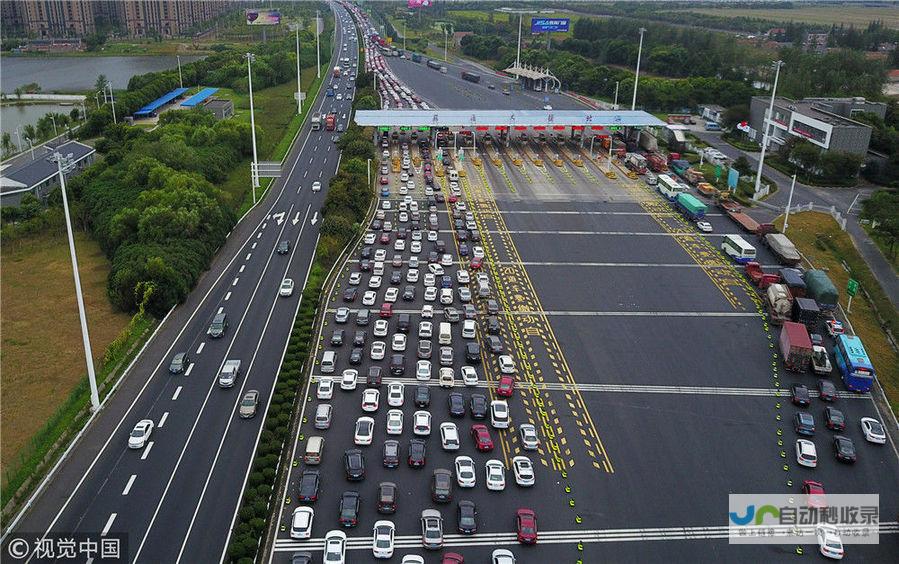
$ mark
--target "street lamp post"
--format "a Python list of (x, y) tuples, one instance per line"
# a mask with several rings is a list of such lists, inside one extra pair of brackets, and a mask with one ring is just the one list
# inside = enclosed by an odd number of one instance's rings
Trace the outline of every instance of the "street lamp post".
[(446, 63), (447, 59), (448, 36), (448, 32), (445, 26), (444, 26), (443, 30), (445, 38), (444, 55), (444, 60)]
[(518, 39), (517, 40), (516, 67), (516, 69), (520, 68), (520, 60), (521, 40), (523, 13), (519, 13)]
[(248, 66), (248, 78), (251, 125), (251, 133), (253, 153), (253, 161), (251, 167), (251, 179), (253, 194), (253, 203), (256, 204), (256, 189), (259, 185), (258, 176), (258, 163), (256, 139), (253, 100), (251, 64), (254, 58), (253, 53), (247, 53), (246, 55)]
[(618, 109), (618, 97), (620, 81), (616, 81), (616, 86), (614, 100), (614, 109)]
[(97, 91), (96, 95), (95, 93), (95, 97), (97, 108), (98, 109), (100, 108), (99, 97), (100, 91)]
[(316, 39), (317, 61), (317, 78), (321, 78), (321, 74), (320, 51), (320, 39), (319, 35), (320, 17), (318, 9), (316, 12), (316, 21), (315, 25), (316, 31)]
[(114, 120), (114, 124), (117, 124), (117, 121), (115, 109), (115, 105), (114, 94), (111, 82), (107, 82), (107, 86), (109, 90), (110, 94), (110, 98), (112, 106), (112, 111)]
[(15, 131), (14, 131), (16, 135), (18, 148), (18, 152), (21, 153), (23, 151), (22, 146), (22, 139), (21, 135), (19, 131), (19, 126), (16, 126)]
[(638, 50), (638, 56), (636, 68), (635, 81), (633, 93), (632, 104), (631, 111), (635, 110), (638, 83), (642, 50), (643, 37), (646, 29), (641, 27), (639, 30), (640, 34), (640, 40)]
[(405, 52), (406, 48), (406, 21), (404, 18), (403, 23), (403, 49)]
[(48, 114), (50, 118), (54, 128), (54, 136), (57, 137), (58, 135), (58, 131), (54, 115), (51, 113)]
[(70, 170), (74, 165), (71, 154), (64, 156), (58, 152), (53, 155), (57, 162), (60, 186), (63, 203), (69, 248), (74, 280), (84, 349), (90, 388), (92, 411), (97, 411), (100, 405), (92, 352), (87, 323), (75, 246), (65, 183), (65, 171)]
[(297, 111), (298, 115), (302, 113), (302, 102), (301, 79), (300, 56), (299, 24), (297, 25), (296, 32), (296, 58), (297, 80)]
[(794, 173), (792, 180), (791, 186), (785, 211), (785, 218), (783, 228), (783, 233), (785, 234), (788, 226), (788, 222), (791, 205), (794, 190), (796, 181), (796, 174)]
[(754, 193), (759, 193), (764, 160), (769, 140), (770, 121), (773, 117), (773, 108), (775, 100), (780, 68), (784, 63), (780, 60), (774, 62), (775, 70), (775, 77), (773, 85), (769, 107), (766, 115), (763, 120), (764, 132), (758, 167), (754, 188)]
[(179, 80), (179, 84), (182, 89), (183, 87), (182, 71), (181, 66), (180, 55), (176, 55), (178, 68)]

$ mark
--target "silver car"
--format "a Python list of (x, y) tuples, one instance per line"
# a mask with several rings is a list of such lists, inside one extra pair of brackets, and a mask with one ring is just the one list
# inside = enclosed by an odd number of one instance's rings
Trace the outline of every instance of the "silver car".
[(422, 545), (425, 549), (434, 550), (440, 550), (443, 546), (443, 521), (440, 512), (434, 509), (424, 509), (421, 513)]
[(259, 398), (259, 392), (256, 390), (249, 390), (244, 395), (241, 401), (239, 411), (239, 416), (242, 418), (251, 418), (256, 415)]

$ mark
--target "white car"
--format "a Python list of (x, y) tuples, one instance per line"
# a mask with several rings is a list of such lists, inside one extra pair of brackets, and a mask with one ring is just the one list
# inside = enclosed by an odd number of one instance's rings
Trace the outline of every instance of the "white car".
[(386, 350), (386, 344), (382, 341), (373, 341), (371, 347), (370, 352), (370, 356), (372, 360), (383, 360), (385, 356)]
[(314, 181), (311, 188), (313, 192), (317, 192), (321, 191), (321, 182), (319, 181)]
[(446, 253), (442, 255), (440, 264), (445, 267), (449, 267), (453, 265), (453, 259), (451, 254)]
[(553, 109), (551, 105), (547, 104), (546, 103), (543, 107), (543, 110), (551, 111)]
[(282, 297), (288, 297), (292, 296), (294, 289), (294, 281), (290, 278), (285, 278), (282, 282), (279, 291), (279, 295)]
[(302, 506), (294, 509), (291, 521), (290, 537), (294, 539), (307, 539), (311, 537), (312, 525), (314, 517), (314, 512), (313, 508), (306, 506)]
[(539, 444), (539, 440), (537, 435), (535, 426), (531, 424), (527, 423), (519, 425), (519, 430), (522, 447), (525, 450), (533, 451), (537, 449)]
[(361, 282), (361, 272), (352, 272), (349, 277), (349, 284), (353, 286), (358, 286)]
[(432, 322), (426, 321), (420, 321), (419, 326), (418, 335), (420, 339), (431, 339), (433, 332), (433, 327)]
[(452, 289), (448, 288), (442, 288), (440, 291), (440, 295), (439, 300), (442, 305), (452, 305), (453, 301), (453, 293)]
[(431, 414), (427, 411), (419, 410), (414, 413), (413, 420), (413, 430), (415, 435), (420, 436), (429, 436), (431, 433)]
[(844, 556), (844, 549), (838, 529), (832, 525), (825, 525), (821, 524), (816, 526), (816, 537), (821, 555), (834, 560), (841, 560)]
[(366, 388), (363, 393), (361, 407), (364, 412), (375, 412), (378, 410), (380, 393), (378, 389), (372, 388)]
[(392, 286), (386, 289), (384, 301), (388, 303), (394, 303), (397, 301), (399, 294), (399, 290), (396, 286)]
[(390, 210), (392, 209), (392, 205), (390, 201), (385, 199), (382, 203), (382, 209), (385, 210)]
[(392, 407), (402, 407), (404, 400), (404, 384), (401, 382), (391, 382), (388, 386), (388, 405)]
[(388, 252), (384, 249), (379, 249), (375, 251), (374, 256), (374, 261), (377, 262), (383, 262), (386, 258), (386, 252)]
[(388, 321), (384, 319), (380, 319), (375, 321), (373, 333), (375, 337), (382, 337), (387, 336), (389, 327)]
[(432, 366), (430, 361), (426, 360), (418, 360), (416, 367), (416, 380), (426, 382), (430, 380), (432, 372)]
[(431, 230), (430, 232), (429, 230), (427, 237), (427, 241), (432, 242), (434, 242), (438, 240), (438, 235), (437, 231)]
[(458, 288), (459, 299), (463, 303), (470, 303), (472, 298), (471, 290), (466, 286), (462, 286)]
[[(428, 266), (429, 272), (436, 276), (442, 276), (445, 272), (444, 267), (440, 264), (434, 263), (430, 263)], [(448, 254), (444, 256), (449, 256)]]
[(410, 263), (410, 267), (406, 275), (406, 281), (409, 283), (417, 283), (419, 280), (419, 272), (418, 268), (411, 267), (411, 260)]
[(152, 433), (154, 426), (154, 422), (149, 419), (145, 419), (139, 421), (135, 426), (129, 436), (128, 445), (130, 449), (140, 449), (144, 447)]
[(366, 291), (363, 295), (362, 301), (362, 305), (367, 306), (373, 306), (377, 298), (377, 292), (373, 291)]
[(472, 251), (473, 257), (478, 258), (482, 258), (482, 260), (485, 256), (485, 255), (483, 247), (479, 246), (473, 246)]
[(812, 441), (805, 439), (797, 439), (795, 445), (797, 464), (807, 467), (814, 468), (817, 466), (817, 458), (816, 447)]
[[(397, 252), (401, 252), (405, 250), (405, 240), (401, 239), (397, 239), (394, 244), (394, 250)], [(408, 221), (408, 217), (403, 211), (400, 215), (400, 221), (405, 222)], [(404, 221), (403, 217), (407, 218)]]
[(453, 388), (455, 384), (454, 376), (452, 368), (448, 367), (441, 367), (439, 371), (439, 376), (438, 381), (440, 388)]
[(338, 530), (332, 530), (327, 533), (325, 537), (323, 562), (330, 564), (345, 564), (346, 539), (346, 534)]
[(412, 241), (410, 245), (410, 251), (411, 253), (416, 254), (420, 253), (422, 248), (421, 243), (420, 241)]
[(460, 284), (468, 284), (470, 281), (470, 276), (467, 270), (458, 270), (456, 274), (457, 282)]
[(367, 245), (373, 245), (377, 239), (377, 235), (373, 232), (369, 232), (365, 234), (364, 239), (364, 244)]
[(399, 333), (393, 335), (391, 347), (394, 352), (404, 352), (406, 349), (407, 340), (405, 334)]
[(334, 382), (331, 377), (321, 377), (318, 382), (317, 387), (317, 399), (322, 400), (329, 400), (333, 398)]
[(346, 391), (352, 391), (356, 389), (358, 375), (358, 371), (354, 369), (345, 369), (342, 374), (340, 386), (341, 390)]
[(517, 485), (524, 487), (534, 486), (535, 482), (535, 475), (533, 465), (529, 458), (522, 456), (515, 456), (512, 461), (515, 478)]
[(441, 447), (446, 451), (455, 451), (460, 449), (460, 438), (456, 424), (451, 422), (445, 422), (440, 424)]
[(709, 222), (703, 221), (696, 221), (696, 225), (699, 230), (705, 233), (711, 233), (713, 230), (712, 226)]
[(436, 287), (430, 286), (425, 289), (424, 296), (424, 301), (434, 302), (437, 298), (438, 292)]
[(507, 355), (500, 355), (498, 358), (498, 362), (501, 374), (508, 374), (512, 375), (516, 373), (516, 369), (514, 361), (511, 356)]
[(508, 429), (510, 424), (510, 414), (507, 402), (503, 400), (493, 400), (490, 405), (490, 417), (492, 426), (497, 429)]
[(423, 285), (426, 287), (432, 287), (436, 286), (436, 278), (434, 274), (430, 272), (424, 274), (423, 281)]
[(382, 276), (373, 276), (369, 279), (368, 286), (369, 289), (379, 289), (382, 284)]
[(463, 321), (462, 332), (462, 337), (466, 339), (474, 339), (476, 336), (476, 324), (475, 320), (471, 319), (467, 319)]
[(886, 437), (885, 430), (882, 424), (876, 419), (868, 417), (862, 417), (860, 422), (865, 439), (869, 442), (877, 444), (886, 444)]
[(371, 417), (360, 417), (356, 420), (354, 435), (354, 444), (360, 446), (371, 445), (373, 439), (374, 421)]
[(413, 230), (411, 237), (413, 242), (421, 242), (422, 238), (422, 234), (420, 230), (415, 230), (414, 232)]
[(380, 520), (375, 522), (373, 530), (373, 540), (372, 549), (374, 557), (380, 559), (388, 559), (392, 557), (394, 552), (394, 543), (395, 525), (390, 521), (384, 520)]
[(478, 376), (476, 370), (473, 366), (466, 366), (461, 366), (460, 372), (462, 381), (465, 386), (472, 387), (478, 385)]
[(403, 430), (403, 422), (404, 422), (402, 409), (390, 409), (387, 414), (387, 435), (401, 435)]
[(491, 564), (516, 564), (516, 560), (514, 554), (510, 550), (506, 549), (495, 549), (492, 553), (492, 557)]
[(468, 488), (472, 488), (476, 486), (476, 481), (475, 466), (473, 460), (467, 456), (459, 456), (455, 458), (455, 473), (459, 487)]
[(501, 491), (505, 489), (505, 469), (503, 463), (496, 459), (490, 459), (485, 464), (487, 489), (491, 491)]
[(423, 319), (429, 319), (433, 318), (434, 310), (433, 305), (427, 304), (422, 306), (421, 315)]

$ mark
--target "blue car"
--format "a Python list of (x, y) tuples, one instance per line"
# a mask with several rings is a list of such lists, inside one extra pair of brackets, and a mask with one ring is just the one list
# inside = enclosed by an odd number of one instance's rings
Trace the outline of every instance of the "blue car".
[(326, 90), (326, 96), (329, 97), (333, 97), (334, 95), (334, 94), (333, 90), (329, 88), (329, 89)]
[(382, 189), (381, 192), (381, 197), (386, 198), (390, 196), (390, 192), (389, 189)]

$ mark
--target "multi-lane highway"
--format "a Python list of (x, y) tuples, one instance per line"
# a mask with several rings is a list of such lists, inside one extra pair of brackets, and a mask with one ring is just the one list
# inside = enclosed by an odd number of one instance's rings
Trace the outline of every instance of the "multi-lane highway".
[[(340, 156), (329, 131), (311, 131), (308, 122), (301, 130), (283, 166), (282, 173), (259, 204), (237, 225), (189, 300), (172, 311), (85, 434), (8, 536), (26, 534), (32, 540), (48, 532), (111, 536), (124, 534), (129, 560), (143, 562), (210, 562), (222, 559), (270, 397), (314, 253), (320, 225), (320, 209)], [(324, 96), (324, 87), (316, 100), (310, 100), (317, 112), (335, 111), (344, 127), (350, 118), (352, 102)], [(134, 424), (143, 419), (152, 420), (156, 426), (147, 444), (140, 450), (128, 449), (128, 438)], [(241, 360), (241, 372), (233, 388), (219, 389), (216, 376), (227, 359)], [(259, 415), (252, 419), (240, 419), (236, 410), (245, 391), (260, 391)], [(345, 39), (344, 24), (337, 24), (331, 68), (341, 54), (356, 59), (356, 49), (340, 51)], [(207, 329), (216, 313), (227, 314), (228, 327), (221, 339), (207, 337)], [(168, 367), (173, 355), (183, 351), (190, 356), (185, 374), (169, 375)], [(342, 78), (333, 80), (335, 90), (345, 95), (352, 92), (355, 72), (347, 68)], [(297, 289), (290, 298), (278, 296), (284, 278), (294, 279)], [(288, 253), (276, 253), (277, 245), (289, 241)], [(334, 12), (342, 21), (349, 16), (337, 5)], [(311, 191), (314, 181), (322, 182), (322, 192)]]

